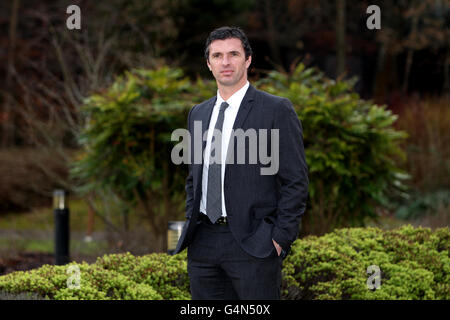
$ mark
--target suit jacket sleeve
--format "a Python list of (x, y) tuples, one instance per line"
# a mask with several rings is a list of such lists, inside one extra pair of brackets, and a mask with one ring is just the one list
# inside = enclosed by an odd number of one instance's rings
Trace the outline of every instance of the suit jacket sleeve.
[(278, 201), (277, 216), (273, 232), (272, 237), (284, 250), (288, 250), (293, 242), (298, 236), (300, 219), (306, 208), (306, 204), (308, 193), (308, 170), (306, 162), (303, 141), (302, 125), (289, 99), (283, 98), (280, 104), (276, 109), (274, 123), (274, 128), (279, 129), (279, 169), (277, 175), (279, 197)]
[[(187, 176), (185, 185), (186, 197), (185, 214), (187, 219), (188, 219), (192, 216), (193, 204), (194, 197), (193, 186), (192, 162), (192, 154), (190, 149), (192, 149), (193, 148), (188, 148), (190, 162), (188, 165), (188, 176)], [(190, 118), (192, 111), (195, 107), (195, 106), (189, 111), (187, 125), (189, 132), (192, 138), (193, 137), (193, 133), (191, 130), (191, 123)], [(191, 138), (190, 144), (193, 146), (193, 139)]]

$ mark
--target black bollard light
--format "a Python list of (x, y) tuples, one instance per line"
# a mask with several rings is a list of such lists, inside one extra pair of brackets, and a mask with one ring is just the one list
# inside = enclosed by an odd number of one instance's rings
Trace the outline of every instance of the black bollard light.
[(64, 190), (54, 190), (53, 194), (54, 210), (54, 215), (55, 237), (54, 239), (55, 243), (55, 265), (63, 265), (69, 263), (69, 211), (67, 197), (68, 193)]
[(167, 244), (168, 254), (172, 255), (174, 252), (176, 248), (177, 244), (182, 232), (183, 227), (185, 222), (183, 221), (169, 221), (168, 223), (167, 240)]

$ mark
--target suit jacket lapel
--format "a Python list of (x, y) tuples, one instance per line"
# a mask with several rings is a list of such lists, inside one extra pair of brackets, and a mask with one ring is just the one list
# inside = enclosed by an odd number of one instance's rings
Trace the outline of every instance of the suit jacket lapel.
[(208, 130), (211, 117), (213, 109), (217, 99), (217, 95), (216, 97), (211, 98), (209, 102), (207, 104), (205, 110), (201, 116), (202, 126), (202, 155), (203, 155), (205, 147), (206, 147), (206, 140), (203, 140), (203, 137), (206, 131)]
[[(239, 108), (235, 121), (233, 125), (233, 130), (236, 130), (237, 128), (241, 128), (251, 109), (255, 98), (256, 89), (250, 84), (244, 97)], [(201, 120), (202, 124), (202, 164), (203, 160), (204, 150), (206, 146), (206, 140), (203, 140), (203, 136), (208, 129), (213, 109), (217, 99), (217, 95), (209, 100), (204, 111), (201, 115), (199, 120)]]
[[(240, 107), (233, 126), (233, 132), (237, 129), (242, 128), (243, 125), (253, 105), (253, 101), (255, 100), (255, 96), (256, 90), (251, 84), (249, 87), (241, 103)], [(228, 168), (227, 164), (230, 161), (234, 163), (235, 157), (234, 150), (229, 150), (233, 144), (229, 143), (227, 153), (227, 159), (225, 165), (225, 175), (224, 180), (227, 181), (228, 172), (227, 168)], [(233, 137), (233, 134), (230, 137), (230, 142)], [(233, 145), (235, 148), (234, 144)]]
[(246, 118), (252, 107), (255, 93), (256, 92), (255, 88), (251, 85), (249, 85), (249, 87), (242, 101), (233, 126), (233, 130), (235, 130), (238, 128), (242, 128), (242, 126)]
[[(250, 84), (244, 97), (242, 101), (237, 115), (233, 126), (233, 130), (236, 130), (237, 128), (241, 128), (246, 118), (252, 107), (252, 103), (256, 92), (256, 89)], [(217, 99), (217, 95), (216, 97), (211, 98), (207, 104), (205, 110), (201, 116), (202, 126), (202, 137), (208, 129), (213, 109)], [(206, 146), (206, 139), (204, 142), (202, 138), (202, 140), (202, 155)]]
[[(194, 170), (193, 174), (197, 177), (196, 182), (194, 194), (194, 198), (198, 200), (198, 207), (200, 203), (202, 187), (202, 183), (204, 155), (204, 150), (206, 146), (206, 141), (207, 140), (203, 141), (203, 137), (205, 133), (208, 129), (210, 120), (212, 113), (217, 97), (216, 96), (209, 99), (205, 106), (204, 111), (199, 115), (199, 119), (194, 121), (201, 121), (202, 127), (202, 137), (195, 137), (195, 139), (202, 139), (202, 147), (201, 162), (194, 166)], [(197, 211), (200, 209), (197, 207)]]
[[(237, 128), (241, 128), (251, 109), (255, 98), (256, 89), (250, 84), (244, 97), (242, 101), (237, 115), (233, 126), (233, 130), (236, 130)], [(200, 116), (200, 121), (202, 121), (202, 164), (203, 164), (203, 160), (204, 150), (206, 146), (206, 141), (207, 140), (203, 141), (203, 136), (208, 129), (213, 109), (217, 99), (217, 96), (211, 98), (208, 102), (204, 111)], [(198, 166), (197, 165), (198, 170), (196, 174), (197, 174), (197, 185), (195, 189), (196, 198), (199, 199), (198, 204), (200, 204), (201, 191), (202, 181), (203, 165)], [(227, 180), (226, 175), (227, 171), (225, 167), (225, 180)]]

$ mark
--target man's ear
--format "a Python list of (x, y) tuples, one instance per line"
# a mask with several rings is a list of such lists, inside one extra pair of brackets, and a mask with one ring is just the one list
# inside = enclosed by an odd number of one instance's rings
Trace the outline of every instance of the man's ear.
[(251, 63), (252, 57), (253, 56), (249, 56), (246, 61), (246, 68), (248, 69)]
[(209, 59), (207, 59), (207, 65), (210, 71), (212, 71), (209, 61)]

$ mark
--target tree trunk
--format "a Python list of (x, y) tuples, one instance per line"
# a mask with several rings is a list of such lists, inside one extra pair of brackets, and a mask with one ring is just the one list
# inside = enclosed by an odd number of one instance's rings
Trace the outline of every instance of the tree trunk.
[(337, 78), (346, 72), (346, 31), (345, 14), (346, 0), (336, 0), (336, 9), (337, 13), (336, 24), (336, 47), (337, 57), (336, 78)]
[(8, 61), (6, 79), (6, 91), (7, 89), (6, 100), (4, 106), (3, 114), (4, 116), (0, 123), (2, 126), (2, 135), (1, 146), (4, 148), (13, 145), (14, 141), (15, 131), (15, 119), (12, 106), (13, 102), (13, 97), (11, 96), (13, 92), (12, 83), (12, 79), (14, 71), (14, 62), (15, 64), (14, 58), (16, 39), (16, 35), (18, 19), (19, 0), (14, 0), (12, 4), (10, 25), (9, 26), (9, 40)]
[[(407, 57), (405, 62), (405, 66), (403, 82), (402, 90), (405, 94), (408, 90), (408, 87), (410, 72), (412, 64), (414, 52), (414, 49), (411, 45), (407, 52)], [(418, 21), (419, 18), (417, 13), (413, 18), (412, 21), (411, 35), (414, 37), (417, 33), (417, 29)]]
[(380, 101), (384, 101), (386, 94), (386, 84), (383, 80), (384, 68), (387, 54), (388, 42), (382, 42), (378, 51), (377, 64), (376, 70), (373, 83), (372, 94), (376, 102)]
[(407, 53), (407, 56), (405, 64), (404, 76), (402, 88), (402, 90), (405, 94), (408, 90), (408, 86), (410, 73), (413, 57), (414, 52), (413, 49), (409, 49)]
[(278, 44), (276, 27), (275, 24), (273, 15), (273, 11), (271, 7), (271, 5), (272, 1), (268, 0), (266, 0), (264, 4), (265, 6), (265, 17), (266, 17), (268, 41), (272, 56), (273, 59), (275, 63), (282, 67), (282, 62), (280, 53), (280, 49)]
[(444, 64), (444, 78), (443, 89), (443, 93), (448, 95), (448, 94), (450, 91), (450, 46), (448, 46), (447, 49), (446, 56)]

